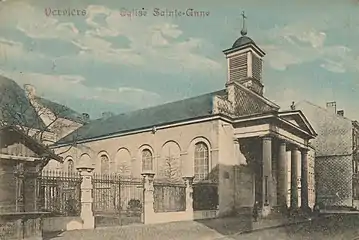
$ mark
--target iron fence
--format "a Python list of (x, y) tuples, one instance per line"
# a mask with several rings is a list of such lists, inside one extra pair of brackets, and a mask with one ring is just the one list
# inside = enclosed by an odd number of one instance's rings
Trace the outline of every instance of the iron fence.
[(186, 187), (183, 183), (175, 182), (171, 182), (158, 180), (154, 182), (154, 212), (177, 212), (186, 210)]
[(76, 172), (50, 171), (42, 171), (40, 194), (42, 211), (52, 212), (51, 213), (56, 216), (79, 216), (81, 209), (81, 176)]
[(96, 219), (96, 225), (110, 225), (117, 224), (124, 225), (132, 223), (137, 223), (141, 222), (143, 203), (143, 183), (142, 179), (130, 178), (124, 178), (117, 174), (101, 174), (95, 173), (93, 179), (93, 208)]
[(218, 188), (218, 184), (216, 183), (205, 182), (201, 182), (199, 183), (195, 183), (193, 186), (193, 208), (195, 211), (198, 210), (217, 210), (218, 208), (219, 201)]

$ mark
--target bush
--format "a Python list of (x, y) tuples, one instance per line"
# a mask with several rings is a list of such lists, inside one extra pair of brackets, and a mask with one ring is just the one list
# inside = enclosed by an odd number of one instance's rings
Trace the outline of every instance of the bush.
[(140, 216), (142, 211), (142, 205), (140, 200), (138, 199), (132, 199), (128, 202), (127, 211), (127, 215), (130, 216)]

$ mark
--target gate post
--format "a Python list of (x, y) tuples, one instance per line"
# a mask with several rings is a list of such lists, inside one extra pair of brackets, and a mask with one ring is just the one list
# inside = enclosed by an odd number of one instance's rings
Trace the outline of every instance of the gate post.
[(143, 208), (143, 220), (144, 224), (149, 224), (151, 223), (151, 219), (153, 218), (155, 214), (154, 209), (154, 179), (155, 173), (151, 172), (147, 172), (140, 174), (143, 176), (144, 192), (144, 196), (143, 194), (144, 199)]
[(94, 168), (92, 167), (78, 167), (77, 169), (79, 172), (82, 179), (81, 186), (81, 216), (83, 223), (83, 229), (94, 229), (95, 225), (95, 221), (93, 211), (93, 199), (92, 195), (93, 189), (93, 182), (92, 184), (93, 172)]
[(194, 176), (184, 176), (183, 179), (185, 183), (186, 187), (186, 212), (188, 216), (189, 220), (193, 220), (194, 216), (193, 209), (193, 184)]

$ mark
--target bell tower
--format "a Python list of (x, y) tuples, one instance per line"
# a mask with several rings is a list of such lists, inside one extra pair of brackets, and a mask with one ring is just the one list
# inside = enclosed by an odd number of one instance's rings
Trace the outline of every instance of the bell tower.
[(247, 18), (242, 11), (242, 25), (241, 36), (234, 43), (231, 48), (223, 51), (226, 57), (227, 61), (227, 67), (228, 75), (226, 84), (236, 82), (246, 87), (259, 95), (263, 95), (263, 90), (264, 86), (262, 82), (262, 78), (263, 58), (265, 55), (264, 51), (258, 47), (252, 39), (247, 36), (246, 20)]

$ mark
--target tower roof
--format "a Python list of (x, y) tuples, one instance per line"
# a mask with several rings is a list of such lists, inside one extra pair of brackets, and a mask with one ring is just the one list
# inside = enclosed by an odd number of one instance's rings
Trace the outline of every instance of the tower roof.
[(255, 44), (253, 40), (249, 37), (246, 36), (242, 36), (240, 37), (236, 40), (232, 46), (232, 48), (235, 48), (240, 47), (244, 45), (251, 44)]

